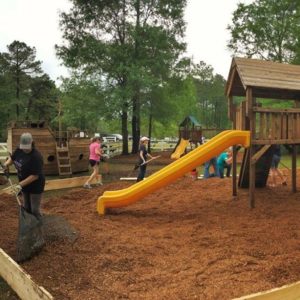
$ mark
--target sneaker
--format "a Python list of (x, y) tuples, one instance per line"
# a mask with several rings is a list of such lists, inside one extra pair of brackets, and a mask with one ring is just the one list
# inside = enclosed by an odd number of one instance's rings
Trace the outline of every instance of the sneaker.
[(83, 187), (87, 189), (91, 189), (92, 188), (90, 184), (84, 184)]
[(102, 186), (104, 184), (102, 182), (98, 182), (97, 181), (96, 186)]

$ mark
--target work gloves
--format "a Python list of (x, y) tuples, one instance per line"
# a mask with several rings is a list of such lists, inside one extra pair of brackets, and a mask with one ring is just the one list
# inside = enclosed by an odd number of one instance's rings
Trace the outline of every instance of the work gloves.
[(19, 184), (13, 184), (11, 187), (12, 194), (13, 192), (15, 195), (19, 195), (20, 194), (22, 190), (22, 186)]

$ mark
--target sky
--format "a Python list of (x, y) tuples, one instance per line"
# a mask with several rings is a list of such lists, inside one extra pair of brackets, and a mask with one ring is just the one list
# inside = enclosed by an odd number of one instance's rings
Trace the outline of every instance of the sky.
[[(55, 54), (54, 44), (62, 45), (62, 34), (59, 28), (59, 12), (68, 10), (71, 6), (68, 0), (0, 0), (0, 52), (7, 52), (7, 46), (15, 40), (25, 42), (28, 46), (36, 48), (36, 58), (42, 61), (42, 65), (43, 71), (47, 73), (55, 82), (61, 76), (68, 76), (68, 71), (61, 64)], [(232, 14), (239, 2), (248, 4), (254, 0), (188, 0), (188, 4), (185, 13), (185, 20), (187, 24), (185, 41), (187, 44), (187, 55), (193, 58), (195, 63), (202, 61), (213, 67), (214, 72), (222, 75), (226, 80), (230, 67), (232, 54), (226, 49), (226, 45), (230, 37), (229, 33), (226, 29), (227, 25), (231, 22)]]

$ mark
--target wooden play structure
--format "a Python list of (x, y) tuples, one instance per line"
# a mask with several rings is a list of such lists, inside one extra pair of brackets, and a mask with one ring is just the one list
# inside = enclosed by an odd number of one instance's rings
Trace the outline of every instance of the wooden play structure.
[[(225, 91), (228, 101), (229, 111), (229, 116), (233, 124), (233, 129), (244, 130), (250, 130), (251, 144), (248, 151), (245, 151), (239, 179), (239, 186), (244, 187), (249, 187), (249, 204), (251, 208), (255, 206), (255, 187), (261, 187), (265, 186), (270, 166), (272, 155), (272, 145), (278, 144), (283, 145), (289, 145), (292, 150), (292, 192), (296, 192), (296, 170), (297, 146), (300, 142), (300, 66), (253, 59), (239, 58), (233, 58), (229, 73)], [(287, 108), (283, 108), (265, 107), (264, 103), (261, 99), (281, 100), (286, 103)], [(233, 196), (237, 194), (236, 158), (237, 150), (234, 146), (233, 165)], [(245, 99), (237, 104), (236, 97)]]
[(202, 129), (201, 124), (197, 121), (195, 117), (191, 116), (188, 116), (180, 123), (179, 128), (179, 140), (183, 139), (185, 140), (189, 140), (191, 144), (192, 143), (196, 145), (201, 142), (202, 134)]
[(20, 121), (16, 122), (11, 122), (8, 127), (7, 150), (11, 153), (19, 144), (21, 134), (25, 132), (30, 132), (37, 148), (42, 154), (44, 161), (44, 169), (45, 175), (73, 175), (71, 174), (89, 170), (88, 169), (89, 149), (90, 139), (84, 132), (76, 131), (58, 131), (56, 132), (51, 129), (45, 121), (39, 121), (35, 122), (29, 121)]

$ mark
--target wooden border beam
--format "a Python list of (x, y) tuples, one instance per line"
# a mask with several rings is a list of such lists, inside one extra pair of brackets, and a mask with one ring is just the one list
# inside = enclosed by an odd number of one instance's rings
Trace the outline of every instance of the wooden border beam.
[(0, 275), (10, 286), (18, 295), (21, 299), (26, 300), (52, 300), (55, 298), (51, 294), (42, 287), (38, 285), (32, 280), (30, 275), (25, 272), (17, 263), (0, 248), (0, 264), (1, 266), (0, 271)]
[[(60, 179), (47, 180), (45, 186), (45, 191), (56, 190), (61, 189), (78, 187), (83, 186), (86, 181), (88, 180), (89, 176), (82, 176), (80, 177), (76, 177)], [(0, 190), (0, 195), (3, 194), (11, 194), (11, 187), (9, 186)], [(91, 183), (91, 184), (95, 184), (97, 183), (96, 179), (94, 179)]]
[(281, 299), (288, 300), (295, 300), (300, 298), (300, 282), (297, 282), (289, 285), (285, 285), (281, 287), (272, 289), (264, 292), (260, 292), (258, 293), (252, 294), (238, 298), (231, 299), (234, 300), (283, 300)]

